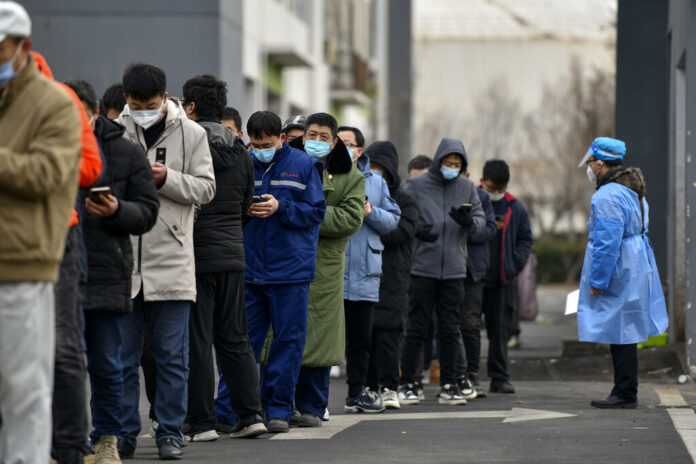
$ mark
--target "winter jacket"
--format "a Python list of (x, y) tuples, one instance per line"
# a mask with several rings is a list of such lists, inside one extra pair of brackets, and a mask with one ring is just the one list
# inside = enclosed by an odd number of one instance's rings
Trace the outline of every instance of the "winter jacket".
[(194, 239), (196, 266), (196, 273), (231, 272), (243, 272), (245, 268), (244, 248), (242, 227), (243, 217), (251, 205), (254, 189), (254, 173), (251, 159), (242, 141), (218, 121), (208, 120), (197, 121), (206, 131), (215, 172), (216, 194), (212, 201), (201, 208), (194, 226)]
[(499, 265), (495, 267), (499, 270), (500, 274), (493, 279), (487, 278), (485, 284), (489, 286), (505, 285), (509, 283), (513, 283), (518, 274), (523, 270), (527, 262), (533, 243), (533, 238), (527, 213), (522, 203), (507, 191), (503, 200), (506, 204), (504, 224), (500, 236), (500, 256), (491, 256), (491, 259), (499, 259)]
[(382, 275), (382, 253), (384, 246), (379, 237), (392, 231), (397, 227), (401, 212), (395, 201), (391, 198), (388, 187), (384, 179), (373, 174), (370, 170), (370, 161), (368, 155), (364, 154), (358, 159), (357, 165), (365, 177), (366, 197), (372, 207), (372, 213), (363, 219), (363, 223), (359, 231), (350, 237), (346, 252), (346, 260), (344, 278), (344, 299), (351, 301), (379, 301), (379, 293), (380, 279)]
[[(581, 280), (577, 319), (579, 340), (598, 343), (619, 344), (629, 344), (643, 342), (649, 337), (661, 334), (668, 328), (668, 319), (661, 283), (652, 248), (647, 236), (649, 225), (649, 208), (645, 196), (646, 189), (641, 171), (637, 168), (619, 168), (611, 171), (599, 181), (598, 191), (592, 196), (590, 217), (588, 222), (589, 240), (586, 251)], [(605, 291), (600, 296), (590, 296), (590, 287)]]
[(484, 278), (489, 267), (490, 263), (490, 255), (488, 242), (496, 237), (497, 228), (495, 220), (495, 215), (489, 195), (482, 188), (478, 188), (477, 192), (481, 201), (482, 207), (486, 216), (486, 224), (484, 228), (481, 232), (469, 235), (468, 240), (468, 258), (467, 263), (468, 277), (477, 282)]
[(118, 120), (125, 128), (124, 137), (140, 145), (146, 152), (150, 164), (154, 164), (158, 147), (166, 149), (167, 176), (164, 182), (158, 189), (160, 207), (157, 222), (151, 231), (141, 236), (132, 236), (135, 263), (131, 295), (135, 298), (142, 288), (145, 301), (196, 301), (195, 264), (193, 238), (194, 204), (207, 204), (215, 195), (215, 181), (212, 161), (205, 130), (193, 121), (189, 120), (180, 104), (173, 98), (166, 102), (166, 117), (165, 128), (155, 143), (148, 149), (145, 142), (142, 128), (136, 125), (130, 115), (130, 108), (126, 105)]
[(119, 205), (114, 215), (104, 218), (91, 215), (85, 208), (84, 201), (90, 191), (82, 190), (80, 197), (80, 214), (89, 270), (83, 305), (85, 310), (97, 310), (127, 313), (132, 311), (131, 286), (131, 277), (133, 269), (133, 250), (130, 237), (148, 232), (156, 223), (159, 206), (159, 200), (150, 165), (141, 147), (123, 138), (124, 127), (100, 115), (96, 122), (94, 132), (104, 157), (104, 170), (96, 186), (110, 186), (112, 195), (118, 199)]
[(389, 175), (391, 181), (388, 186), (392, 197), (401, 210), (400, 218), (396, 229), (386, 234), (381, 235), (381, 241), (384, 246), (382, 257), (382, 274), (379, 291), (379, 301), (374, 308), (373, 315), (373, 327), (380, 329), (394, 329), (403, 327), (408, 306), (408, 294), (410, 286), (410, 275), (412, 263), (412, 249), (419, 216), (419, 209), (415, 198), (409, 193), (400, 187), (401, 182), (398, 172), (398, 156), (394, 145), (390, 142), (373, 142), (366, 151), (372, 163), (380, 164)]
[(252, 152), (251, 157), (254, 169), (255, 187), (254, 195), (272, 194), (279, 202), (278, 210), (272, 215), (266, 218), (249, 218), (244, 230), (244, 248), (246, 259), (245, 277), (247, 284), (261, 285), (278, 284), (295, 284), (311, 282), (315, 279), (316, 251), (320, 224), (324, 218), (326, 205), (322, 191), (322, 166), (320, 162), (301, 151), (284, 144), (277, 152), (272, 161), (267, 165), (258, 160)]
[[(462, 142), (455, 139), (443, 138), (437, 149), (434, 159), (428, 172), (407, 181), (404, 188), (415, 196), (420, 210), (420, 224), (432, 225), (432, 232), (439, 234), (435, 242), (415, 241), (412, 275), (442, 280), (465, 278), (467, 273), (467, 235), (480, 232), (484, 228), (486, 220), (475, 185), (462, 175), (447, 181), (440, 172), (441, 160), (451, 154), (460, 154), (464, 162), (462, 169), (466, 170), (467, 158)], [(448, 214), (452, 207), (457, 208), (464, 203), (473, 205), (470, 213), (474, 225), (467, 231)]]
[(0, 87), (0, 206), (0, 282), (43, 281), (57, 281), (59, 263), (63, 254), (71, 213), (76, 198), (81, 153), (80, 124), (75, 106), (63, 90), (40, 74), (35, 65), (33, 56), (29, 56), (26, 65), (16, 78)]

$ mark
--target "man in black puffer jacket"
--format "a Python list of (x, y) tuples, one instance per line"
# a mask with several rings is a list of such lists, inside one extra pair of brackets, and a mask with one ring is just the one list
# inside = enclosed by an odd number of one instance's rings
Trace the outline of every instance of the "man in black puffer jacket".
[(153, 227), (158, 216), (159, 201), (150, 165), (141, 147), (123, 138), (124, 128), (103, 116), (99, 116), (97, 95), (91, 85), (84, 81), (75, 79), (64, 82), (78, 95), (85, 107), (102, 153), (104, 170), (93, 188), (110, 187), (110, 193), (96, 197), (87, 191), (80, 192), (80, 219), (87, 256), (88, 276), (82, 305), (85, 311), (85, 333), (92, 398), (91, 405), (93, 430), (91, 436), (98, 462), (116, 453), (116, 441), (122, 430), (121, 414), (123, 385), (121, 355), (123, 317), (132, 311), (131, 278), (134, 260), (130, 236), (143, 234)]
[(212, 348), (214, 343), (222, 377), (231, 388), (229, 395), (231, 405), (240, 418), (232, 431), (232, 437), (246, 437), (258, 435), (267, 431), (262, 419), (256, 363), (248, 336), (244, 294), (244, 280), (245, 260), (243, 242), (243, 215), (251, 206), (254, 188), (254, 179), (252, 162), (241, 140), (220, 123), (226, 103), (226, 84), (210, 75), (201, 75), (188, 80), (183, 87), (183, 106), (190, 119), (194, 120), (206, 130), (216, 178), (216, 195), (211, 202), (201, 207), (194, 228), (194, 244), (196, 264), (197, 300), (193, 307), (190, 320), (189, 391), (186, 438), (192, 441), (209, 441), (217, 438), (214, 405), (214, 391), (215, 387)]
[(399, 381), (399, 346), (408, 307), (408, 295), (412, 262), (412, 248), (419, 216), (419, 209), (415, 197), (400, 187), (400, 178), (398, 174), (398, 155), (394, 145), (387, 141), (377, 141), (370, 145), (365, 152), (370, 157), (370, 171), (383, 177), (387, 183), (391, 196), (396, 202), (401, 210), (401, 216), (396, 229), (380, 237), (384, 247), (382, 262), (383, 273), (379, 291), (379, 301), (373, 311), (372, 341), (368, 374), (368, 385), (371, 391), (378, 392), (386, 408), (396, 409), (400, 407), (397, 392)]

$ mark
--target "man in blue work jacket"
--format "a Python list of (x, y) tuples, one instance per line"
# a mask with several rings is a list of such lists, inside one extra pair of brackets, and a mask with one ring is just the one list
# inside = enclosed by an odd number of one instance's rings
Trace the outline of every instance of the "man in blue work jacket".
[(639, 168), (621, 166), (626, 152), (625, 142), (607, 137), (596, 138), (579, 166), (587, 165), (587, 177), (598, 188), (592, 198), (590, 218), (588, 222), (589, 234), (581, 280), (577, 319), (579, 341), (610, 344), (614, 368), (614, 388), (606, 400), (593, 400), (590, 405), (600, 408), (637, 408), (638, 368), (637, 343), (645, 341), (648, 337), (661, 334), (667, 329), (668, 321), (664, 297), (652, 249), (647, 237), (649, 220), (645, 181)]
[(317, 244), (320, 224), (324, 218), (326, 207), (322, 186), (322, 164), (302, 151), (289, 147), (285, 141), (285, 134), (281, 134), (281, 119), (270, 111), (260, 111), (251, 115), (247, 124), (247, 133), (251, 142), (251, 156), (254, 167), (255, 195), (244, 230), (246, 301), (249, 338), (258, 361), (269, 329), (272, 324), (273, 336), (266, 367), (261, 380), (261, 399), (271, 433), (287, 432), (306, 339), (309, 283), (314, 280)]

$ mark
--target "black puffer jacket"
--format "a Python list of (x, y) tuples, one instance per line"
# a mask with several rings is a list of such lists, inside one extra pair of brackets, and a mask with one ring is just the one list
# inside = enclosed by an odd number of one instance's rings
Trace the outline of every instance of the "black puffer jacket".
[(382, 260), (383, 275), (381, 279), (379, 294), (379, 301), (373, 310), (373, 327), (380, 329), (394, 329), (403, 326), (408, 306), (408, 296), (412, 263), (412, 247), (419, 215), (419, 210), (417, 202), (414, 196), (400, 187), (400, 178), (398, 174), (398, 155), (393, 143), (377, 141), (370, 145), (365, 152), (373, 164), (380, 164), (388, 174), (390, 178), (389, 187), (391, 195), (401, 209), (401, 216), (396, 229), (380, 238), (385, 247)]
[(143, 234), (151, 229), (156, 222), (159, 206), (159, 200), (150, 165), (142, 148), (122, 137), (125, 129), (115, 122), (101, 116), (97, 119), (94, 132), (102, 152), (104, 167), (102, 175), (94, 186), (110, 186), (112, 194), (119, 200), (119, 206), (115, 214), (108, 218), (95, 217), (86, 211), (84, 203), (88, 190), (81, 191), (79, 201), (84, 240), (88, 263), (88, 277), (84, 310), (103, 310), (127, 313), (132, 310), (131, 295), (131, 275), (134, 262), (130, 236)]
[(251, 205), (254, 189), (254, 173), (251, 159), (242, 141), (218, 121), (199, 118), (198, 122), (207, 132), (216, 180), (216, 194), (211, 202), (202, 206), (194, 227), (194, 245), (197, 273), (230, 272), (243, 272), (245, 268), (245, 259), (243, 241), (243, 216)]

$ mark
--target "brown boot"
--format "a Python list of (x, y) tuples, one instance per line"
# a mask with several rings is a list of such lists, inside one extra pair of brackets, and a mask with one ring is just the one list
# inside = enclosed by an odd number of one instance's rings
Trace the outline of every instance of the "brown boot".
[(95, 464), (122, 464), (117, 448), (117, 436), (102, 436), (95, 447)]

